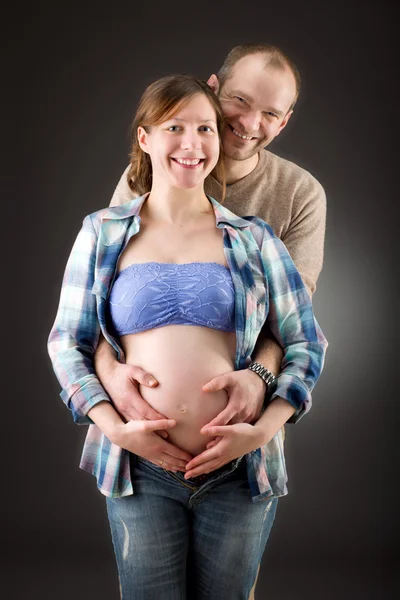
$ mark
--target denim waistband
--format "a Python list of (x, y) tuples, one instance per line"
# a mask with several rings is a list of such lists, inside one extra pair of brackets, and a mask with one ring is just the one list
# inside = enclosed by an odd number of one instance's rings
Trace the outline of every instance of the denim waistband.
[(185, 480), (186, 482), (197, 485), (202, 485), (207, 481), (213, 478), (233, 469), (238, 459), (235, 459), (214, 470)]
[[(188, 479), (184, 479), (184, 472), (180, 471), (174, 472), (174, 475), (182, 478), (183, 481), (189, 484), (194, 485), (200, 486), (208, 481), (225, 473), (232, 471), (240, 465), (240, 462), (243, 466), (246, 462), (242, 460), (244, 456), (235, 459), (212, 471)], [(140, 456), (136, 456), (136, 460), (143, 462), (152, 464), (153, 466), (157, 466), (152, 463), (146, 459)], [(161, 467), (158, 467), (167, 473), (171, 472)]]

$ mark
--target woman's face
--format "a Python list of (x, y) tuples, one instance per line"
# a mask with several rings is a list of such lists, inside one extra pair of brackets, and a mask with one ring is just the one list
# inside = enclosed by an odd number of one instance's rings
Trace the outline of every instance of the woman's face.
[(194, 188), (203, 184), (205, 178), (210, 173), (217, 163), (219, 154), (219, 138), (215, 111), (207, 98), (204, 94), (200, 93), (194, 96), (170, 118), (161, 124), (151, 127), (149, 134), (140, 126), (138, 130), (138, 137), (141, 148), (150, 155), (153, 172), (153, 183), (161, 181), (170, 186), (182, 188)]

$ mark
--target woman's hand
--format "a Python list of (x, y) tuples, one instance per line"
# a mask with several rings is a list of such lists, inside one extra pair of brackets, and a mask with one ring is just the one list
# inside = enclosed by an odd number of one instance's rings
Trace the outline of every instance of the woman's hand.
[(172, 471), (185, 471), (186, 464), (193, 458), (190, 454), (170, 443), (162, 439), (156, 432), (160, 430), (170, 429), (176, 425), (176, 421), (171, 419), (162, 419), (158, 420), (130, 420), (129, 422), (117, 424), (109, 438), (111, 442), (137, 455), (142, 457), (159, 466)]
[(265, 443), (265, 436), (263, 432), (259, 427), (245, 423), (237, 423), (232, 425), (210, 427), (206, 426), (201, 429), (201, 434), (212, 436), (217, 436), (217, 440), (214, 440), (207, 445), (207, 449), (197, 456), (186, 465), (186, 471), (185, 478), (187, 479), (204, 473), (208, 473), (239, 457), (260, 447)]

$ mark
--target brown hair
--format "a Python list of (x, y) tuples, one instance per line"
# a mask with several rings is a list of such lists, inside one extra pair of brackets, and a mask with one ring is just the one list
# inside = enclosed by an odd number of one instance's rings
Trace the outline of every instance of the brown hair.
[(242, 58), (249, 55), (260, 54), (264, 55), (266, 59), (266, 67), (274, 68), (278, 70), (289, 68), (295, 78), (296, 94), (289, 111), (293, 109), (299, 95), (301, 86), (301, 79), (300, 74), (296, 66), (291, 59), (278, 48), (271, 45), (260, 43), (247, 43), (235, 47), (230, 51), (225, 60), (217, 75), (221, 89), (224, 84), (232, 75), (232, 70), (235, 64)]
[(142, 126), (148, 132), (151, 126), (157, 125), (169, 119), (195, 95), (201, 93), (205, 95), (214, 109), (216, 114), (217, 128), (220, 140), (220, 152), (218, 161), (214, 170), (216, 177), (222, 184), (223, 190), (222, 199), (225, 197), (226, 183), (221, 135), (224, 124), (224, 119), (221, 107), (217, 97), (206, 82), (188, 75), (169, 75), (156, 81), (147, 87), (140, 100), (131, 128), (132, 145), (130, 155), (131, 164), (127, 176), (128, 183), (131, 189), (141, 195), (151, 190), (152, 181), (152, 168), (150, 156), (140, 148), (138, 141), (138, 126)]

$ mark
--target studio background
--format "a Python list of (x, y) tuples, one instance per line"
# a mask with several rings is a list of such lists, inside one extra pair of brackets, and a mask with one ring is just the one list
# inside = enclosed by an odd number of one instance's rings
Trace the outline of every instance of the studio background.
[(256, 599), (324, 599), (392, 598), (395, 542), (399, 530), (393, 490), (396, 482), (395, 447), (394, 345), (396, 338), (394, 243), (396, 214), (394, 150), (389, 147), (395, 136), (396, 101), (391, 83), (395, 77), (394, 45), (395, 3), (334, 2), (246, 3), (157, 6), (153, 3), (114, 3), (106, 9), (88, 4), (76, 7), (45, 4), (16, 6), (2, 24), (5, 64), (2, 227), (3, 249), (3, 405), (2, 582), (8, 599), (118, 599), (117, 580), (104, 500), (96, 488), (95, 479), (79, 470), (78, 464), (86, 428), (78, 428), (59, 397), (59, 389), (46, 350), (47, 338), (55, 317), (65, 263), (84, 216), (107, 205), (128, 161), (130, 121), (141, 94), (148, 83), (168, 73), (189, 72), (205, 79), (219, 68), (231, 47), (249, 41), (262, 41), (278, 45), (294, 60), (304, 80), (301, 95), (289, 124), (269, 149), (309, 170), (325, 187), (328, 203), (325, 261), (314, 298), (315, 313), (330, 344), (324, 372), (313, 394), (313, 409), (297, 426), (288, 426), (286, 445), (289, 495), (280, 501), (276, 521), (262, 562)]

